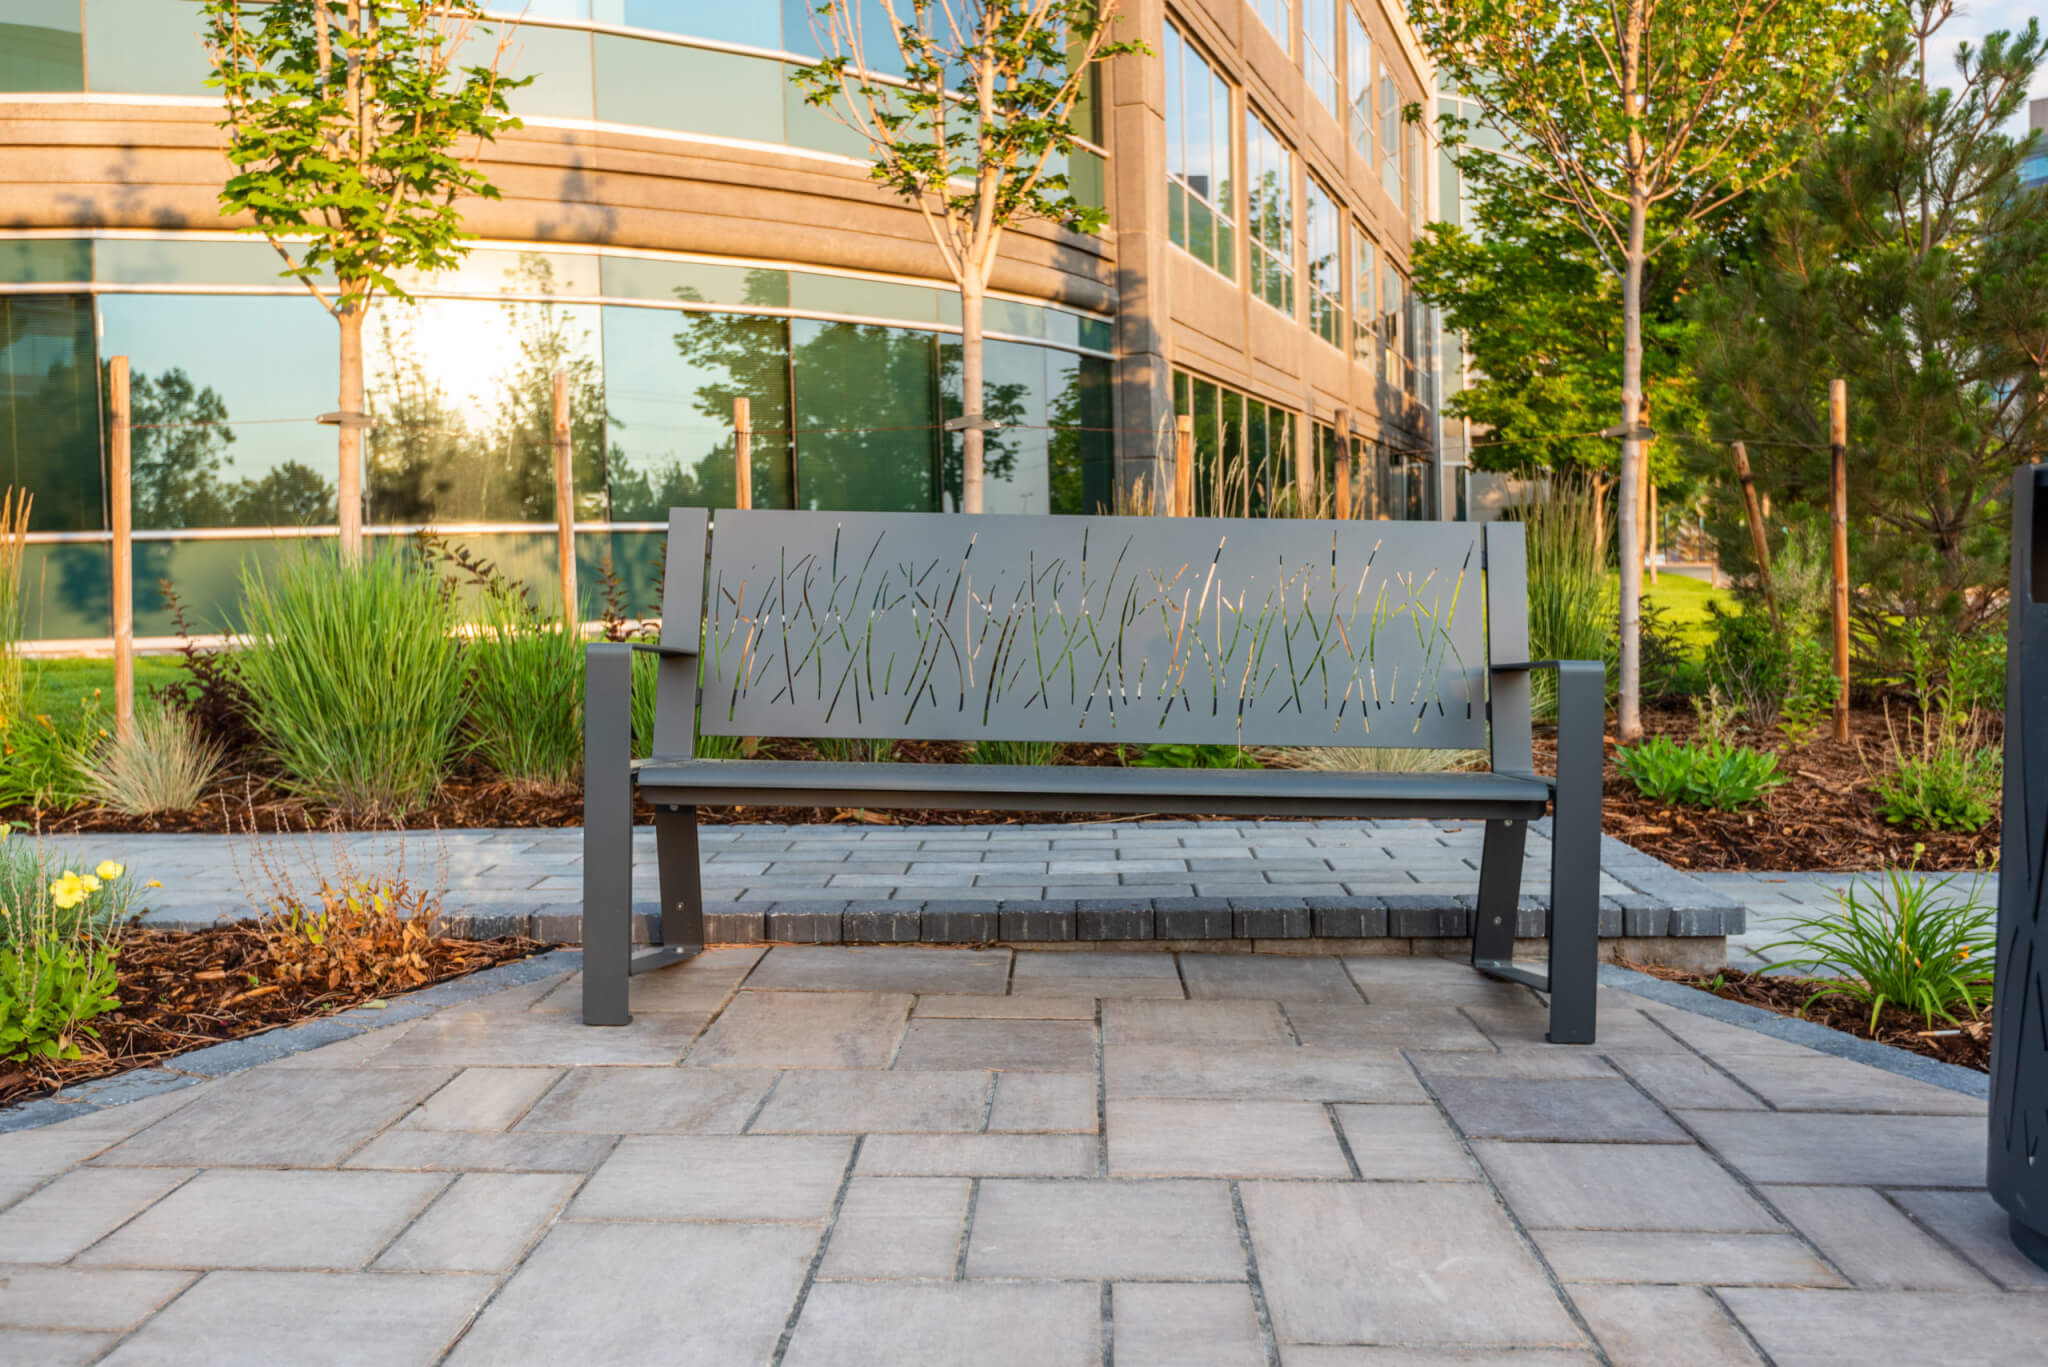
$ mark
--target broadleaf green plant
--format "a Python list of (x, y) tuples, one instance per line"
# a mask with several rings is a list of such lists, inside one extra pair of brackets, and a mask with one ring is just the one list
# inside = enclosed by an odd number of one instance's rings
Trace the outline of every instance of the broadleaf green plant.
[(983, 304), (1004, 232), (1017, 223), (1037, 218), (1083, 234), (1100, 232), (1107, 214), (1074, 198), (1065, 168), (1077, 141), (1074, 118), (1096, 64), (1113, 56), (1150, 51), (1142, 42), (1111, 38), (1119, 16), (1116, 0), (811, 0), (812, 25), (823, 59), (792, 73), (810, 105), (821, 108), (865, 140), (873, 157), (871, 177), (917, 208), (960, 293), (962, 320), (962, 512), (983, 511), (984, 397)]
[(218, 196), (224, 214), (248, 218), (285, 260), (283, 275), (298, 279), (340, 326), (337, 514), (344, 557), (361, 554), (363, 366), (362, 328), (377, 293), (409, 298), (396, 277), (403, 271), (438, 271), (458, 264), (467, 250), (457, 199), (500, 197), (494, 184), (458, 151), (522, 126), (507, 113), (506, 93), (533, 78), (507, 79), (498, 72), (510, 32), (499, 34), (488, 64), (459, 65), (472, 40), (488, 36), (479, 0), (205, 0), (207, 46), (213, 69), (208, 84), (224, 97), (228, 160), (236, 170)]
[(1659, 734), (1633, 746), (1618, 747), (1615, 753), (1616, 765), (1644, 795), (1655, 801), (1733, 811), (1754, 804), (1787, 779), (1778, 772), (1778, 756), (1716, 738), (1686, 743)]

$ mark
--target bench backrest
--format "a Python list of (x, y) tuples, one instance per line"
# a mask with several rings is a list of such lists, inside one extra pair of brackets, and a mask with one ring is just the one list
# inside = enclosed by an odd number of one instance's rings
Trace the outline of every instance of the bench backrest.
[(701, 733), (730, 735), (1487, 748), (1488, 615), (1497, 659), (1524, 659), (1527, 639), (1521, 527), (1515, 524), (1030, 516), (719, 510), (714, 532), (704, 510), (672, 510), (663, 641), (702, 652)]

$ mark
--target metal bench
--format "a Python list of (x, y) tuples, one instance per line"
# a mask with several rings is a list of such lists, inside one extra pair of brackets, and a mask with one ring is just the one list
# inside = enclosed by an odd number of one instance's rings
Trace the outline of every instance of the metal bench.
[[(695, 954), (704, 942), (696, 808), (726, 804), (1352, 818), (1413, 817), (1485, 820), (1473, 939), (1474, 968), (1550, 993), (1549, 1039), (1563, 1044), (1594, 1041), (1603, 706), (1601, 664), (1529, 660), (1523, 528), (1509, 524), (719, 511), (670, 511), (661, 643), (588, 646), (584, 853), (584, 1022), (604, 1026), (629, 1022), (629, 975)], [(1483, 773), (809, 762), (694, 758), (696, 735), (1454, 748), (1488, 752)], [(1547, 969), (1512, 962), (1526, 827), (1555, 803)], [(662, 947), (635, 956), (632, 945), (632, 795), (635, 782), (655, 811)], [(1537, 775), (1532, 758), (1531, 671), (1556, 670), (1559, 711), (1557, 777)], [(632, 652), (658, 653), (653, 758), (631, 759)]]

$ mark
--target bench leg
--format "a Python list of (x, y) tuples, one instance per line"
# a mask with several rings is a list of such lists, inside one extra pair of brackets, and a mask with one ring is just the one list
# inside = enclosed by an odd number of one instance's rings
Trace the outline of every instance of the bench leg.
[(1598, 942), (1603, 696), (1597, 676), (1586, 679), (1560, 679), (1558, 771), (1554, 802), (1549, 949), (1550, 1017), (1548, 1038), (1552, 1043), (1589, 1044), (1595, 1042), (1598, 960)]
[[(630, 770), (630, 707), (621, 702), (618, 706), (592, 705), (586, 715), (583, 846), (583, 1021), (588, 1026), (624, 1026), (630, 1022), (629, 985), (631, 959), (632, 823), (633, 779)], [(629, 697), (631, 656), (626, 650), (606, 651), (593, 648), (586, 658), (586, 692), (592, 702)]]
[(664, 948), (700, 951), (705, 941), (704, 910), (701, 883), (697, 817), (695, 806), (659, 808), (655, 822), (661, 905), (661, 942)]
[(1472, 961), (1476, 964), (1488, 962), (1503, 963), (1512, 960), (1527, 829), (1527, 823), (1520, 820), (1491, 820), (1485, 826), (1477, 902), (1473, 930)]

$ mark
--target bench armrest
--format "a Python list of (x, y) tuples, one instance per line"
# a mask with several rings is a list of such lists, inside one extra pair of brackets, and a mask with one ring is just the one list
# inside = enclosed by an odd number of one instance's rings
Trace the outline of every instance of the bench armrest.
[(623, 773), (632, 762), (632, 657), (637, 651), (658, 657), (654, 753), (668, 758), (686, 758), (693, 754), (697, 683), (694, 650), (650, 642), (593, 642), (586, 645), (585, 748), (585, 776), (614, 767)]
[(1593, 786), (1597, 792), (1603, 753), (1605, 665), (1597, 661), (1548, 659), (1532, 661), (1491, 662), (1490, 669), (1493, 699), (1493, 769), (1504, 772), (1532, 772), (1534, 766), (1530, 743), (1530, 703), (1526, 675), (1546, 669), (1557, 675), (1559, 786), (1564, 784), (1568, 751), (1576, 753), (1590, 747)]

